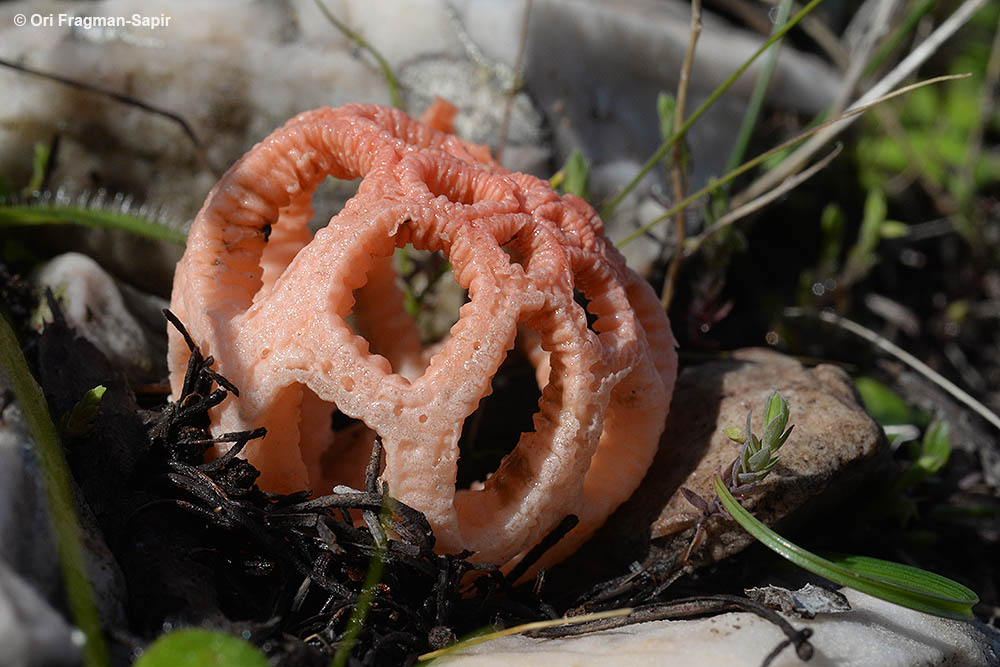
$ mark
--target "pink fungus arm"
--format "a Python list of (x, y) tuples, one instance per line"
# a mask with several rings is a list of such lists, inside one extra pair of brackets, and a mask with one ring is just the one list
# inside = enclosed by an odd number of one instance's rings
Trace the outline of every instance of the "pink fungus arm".
[[(261, 470), (260, 485), (267, 490), (328, 492), (337, 483), (358, 484), (375, 432), (385, 444), (383, 478), (396, 498), (424, 512), (433, 527), (440, 551), (474, 550), (477, 561), (512, 563), (569, 513), (580, 517), (580, 525), (546, 556), (546, 564), (558, 561), (584, 541), (638, 485), (658, 446), (676, 373), (676, 352), (668, 321), (650, 287), (629, 269), (604, 236), (600, 219), (581, 198), (556, 195), (544, 180), (503, 170), (484, 147), (470, 144), (395, 110), (369, 104), (301, 113), (248, 152), (218, 182), (192, 226), (186, 251), (177, 269), (171, 306), (202, 350), (241, 391), (240, 399), (228, 398), (212, 416), (215, 433), (266, 426), (267, 436), (248, 445), (244, 455)], [(533, 426), (479, 488), (455, 490), (461, 426), (490, 391), (491, 382), (522, 329), (543, 386)], [(443, 253), (469, 297), (447, 339), (427, 361), (411, 318), (405, 312), (391, 259), (396, 248), (407, 246)], [(308, 230), (313, 192), (326, 176), (361, 180), (357, 195), (313, 236)], [(173, 390), (179, 389), (188, 355), (181, 337), (171, 332), (169, 360)], [(328, 428), (335, 409), (361, 423), (345, 435)], [(442, 106), (427, 118), (440, 128), (451, 128), (451, 112)]]

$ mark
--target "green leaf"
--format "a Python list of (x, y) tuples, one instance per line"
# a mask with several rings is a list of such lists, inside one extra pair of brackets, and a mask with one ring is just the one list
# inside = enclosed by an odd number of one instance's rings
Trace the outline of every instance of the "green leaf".
[(971, 589), (945, 577), (909, 566), (867, 557), (832, 554), (823, 557), (803, 549), (773, 531), (755, 518), (736, 501), (717, 474), (714, 480), (714, 488), (722, 505), (743, 528), (769, 548), (800, 567), (834, 582), (902, 606), (938, 616), (963, 620), (975, 620), (971, 609), (980, 599)]
[(135, 663), (133, 667), (269, 667), (269, 661), (261, 651), (247, 641), (225, 633), (193, 628), (174, 631), (161, 637), (149, 647)]
[(770, 463), (771, 453), (769, 449), (762, 449), (749, 457), (748, 466), (750, 472), (760, 472)]
[(723, 430), (723, 433), (731, 440), (737, 443), (742, 444), (747, 440), (743, 430), (738, 427), (728, 427)]
[(186, 233), (167, 224), (151, 221), (136, 215), (114, 210), (105, 210), (83, 206), (42, 203), (20, 203), (0, 202), (0, 229), (7, 227), (34, 226), (48, 224), (74, 224), (89, 227), (119, 229), (137, 235), (184, 245), (186, 241)]
[(891, 220), (887, 220), (882, 223), (880, 230), (880, 234), (883, 239), (892, 239), (905, 237), (909, 232), (909, 227), (905, 222)]
[(865, 202), (863, 218), (857, 244), (858, 250), (867, 254), (874, 251), (879, 241), (881, 227), (886, 218), (887, 210), (887, 204), (885, 196), (881, 189), (873, 188), (869, 192)]
[(102, 385), (98, 385), (86, 393), (75, 405), (64, 421), (64, 426), (63, 430), (66, 435), (82, 435), (90, 430), (100, 410), (100, 405), (107, 388)]
[(43, 187), (51, 156), (51, 149), (49, 145), (39, 142), (35, 142), (34, 149), (32, 167), (32, 175), (24, 191), (25, 196), (29, 196), (34, 193), (39, 191)]
[(950, 431), (950, 424), (946, 421), (934, 421), (928, 428), (922, 441), (921, 454), (917, 461), (917, 466), (931, 474), (935, 474), (947, 463), (952, 448), (949, 437)]
[(765, 427), (761, 440), (765, 448), (769, 450), (776, 449), (789, 418), (790, 410), (788, 404), (776, 390), (767, 401), (764, 420)]
[(794, 428), (794, 425), (789, 427), (771, 447), (772, 453), (776, 452), (785, 443), (792, 432)]
[(882, 383), (870, 377), (860, 376), (855, 379), (855, 385), (868, 412), (883, 426), (914, 423), (915, 416), (909, 405), (896, 393)]
[[(787, 405), (777, 391), (774, 391), (767, 400), (763, 422), (767, 424), (776, 418), (781, 416), (784, 412), (786, 423), (789, 411)], [(782, 424), (782, 429), (785, 427)]]
[(675, 96), (668, 92), (662, 91), (658, 94), (657, 101), (657, 111), (660, 127), (661, 141), (669, 141), (674, 133), (674, 122), (676, 111), (676, 100)]
[(939, 471), (947, 462), (950, 456), (951, 446), (949, 438), (950, 424), (946, 421), (934, 421), (926, 429), (919, 450), (915, 453), (913, 463), (900, 476), (893, 486), (893, 491), (897, 493), (916, 485)]
[(589, 179), (589, 167), (583, 155), (578, 149), (574, 149), (568, 158), (562, 170), (560, 170), (562, 174), (560, 191), (566, 194), (574, 194), (584, 198), (587, 196)]

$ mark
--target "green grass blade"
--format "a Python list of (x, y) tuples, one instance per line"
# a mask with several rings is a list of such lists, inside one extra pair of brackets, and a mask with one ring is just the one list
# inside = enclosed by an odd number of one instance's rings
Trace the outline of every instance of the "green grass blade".
[(346, 630), (337, 647), (335, 654), (329, 663), (330, 667), (343, 667), (348, 664), (353, 648), (364, 625), (365, 620), (374, 603), (376, 589), (382, 579), (387, 548), (386, 528), (392, 521), (392, 501), (388, 496), (384, 496), (378, 522), (382, 533), (380, 540), (374, 533), (375, 549), (370, 559), (368, 569), (360, 592), (348, 621)]
[(403, 109), (403, 105), (399, 83), (389, 63), (383, 55), (376, 49), (358, 32), (350, 28), (343, 22), (337, 18), (321, 0), (314, 0), (317, 7), (328, 21), (333, 25), (346, 37), (352, 41), (360, 48), (367, 51), (376, 61), (382, 73), (388, 88), (392, 106), (399, 109)]
[(697, 119), (721, 97), (750, 66), (755, 60), (811, 12), (823, 0), (812, 0), (780, 29), (776, 31), (728, 78), (689, 116), (681, 127), (671, 138), (664, 142), (642, 167), (636, 176), (613, 198), (600, 209), (600, 216), (606, 219), (629, 193), (633, 190), (647, 173), (654, 168), (673, 146), (682, 138)]
[[(630, 233), (615, 243), (616, 247), (620, 248), (649, 231), (656, 226), (671, 218), (679, 211), (704, 196), (718, 189), (727, 183), (772, 157), (816, 134), (826, 128), (847, 119), (860, 114), (877, 105), (918, 88), (948, 80), (966, 78), (969, 74), (959, 74), (936, 77), (897, 89), (869, 103), (846, 111), (836, 118), (810, 128), (755, 157), (717, 179), (712, 180), (708, 185), (683, 199), (667, 211), (648, 223)], [(710, 229), (702, 233), (702, 237), (714, 230)], [(601, 215), (605, 217), (606, 213), (602, 211)]]
[(46, 489), (50, 516), (55, 530), (58, 552), (69, 606), (75, 623), (84, 633), (86, 641), (83, 647), (84, 663), (87, 667), (103, 667), (110, 662), (90, 582), (87, 574), (86, 559), (81, 540), (80, 528), (76, 515), (69, 469), (63, 454), (57, 429), (52, 419), (42, 390), (32, 375), (15, 334), (4, 312), (0, 311), (0, 368), (7, 376), (36, 445)]
[(715, 490), (723, 506), (743, 528), (769, 548), (800, 567), (837, 583), (902, 606), (938, 616), (962, 620), (975, 620), (971, 608), (980, 600), (974, 592), (958, 583), (936, 574), (901, 564), (860, 556), (829, 555), (825, 558), (803, 549), (770, 529), (755, 518), (737, 502), (717, 475), (714, 481)]
[[(762, 70), (753, 90), (737, 135), (727, 162), (724, 172), (729, 172), (739, 166), (743, 159), (762, 108), (776, 67), (781, 44), (779, 40), (768, 52)], [(787, 20), (792, 4), (791, 0), (781, 0), (774, 23), (774, 31), (781, 30)]]
[(14, 204), (0, 203), (0, 228), (54, 224), (73, 224), (96, 228), (118, 229), (143, 237), (184, 245), (186, 241), (186, 232), (162, 223), (152, 222), (141, 217), (122, 212), (105, 210), (69, 205), (54, 205), (42, 203), (20, 203)]

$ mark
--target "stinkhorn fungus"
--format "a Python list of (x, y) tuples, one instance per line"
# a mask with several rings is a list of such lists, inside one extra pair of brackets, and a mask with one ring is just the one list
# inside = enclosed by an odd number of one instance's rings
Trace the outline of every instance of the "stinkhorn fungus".
[[(221, 404), (213, 417), (214, 433), (267, 427), (266, 437), (248, 444), (243, 455), (261, 471), (260, 487), (281, 492), (310, 488), (317, 494), (362, 479), (374, 433), (384, 444), (383, 478), (395, 498), (423, 512), (433, 527), (439, 552), (470, 550), (479, 562), (510, 563), (571, 513), (580, 523), (544, 558), (551, 564), (580, 545), (638, 485), (658, 448), (676, 374), (675, 342), (657, 296), (604, 237), (601, 219), (580, 197), (557, 195), (543, 179), (502, 169), (485, 147), (470, 144), (388, 107), (356, 104), (302, 113), (250, 150), (215, 185), (190, 230), (186, 251), (177, 268), (171, 306), (200, 348), (242, 392)], [(491, 380), (513, 345), (520, 326), (538, 346), (532, 354), (544, 384), (533, 423), (491, 476), (471, 489), (455, 490), (462, 424), (491, 389)], [(413, 319), (406, 315), (392, 262), (394, 249), (406, 246), (443, 253), (468, 297), (446, 341), (426, 360)], [(329, 174), (340, 179), (361, 179), (357, 194), (314, 236), (308, 229), (313, 191)], [(171, 330), (169, 361), (173, 391), (179, 390), (189, 352), (182, 338)], [(365, 425), (342, 438), (330, 426), (335, 409)]]

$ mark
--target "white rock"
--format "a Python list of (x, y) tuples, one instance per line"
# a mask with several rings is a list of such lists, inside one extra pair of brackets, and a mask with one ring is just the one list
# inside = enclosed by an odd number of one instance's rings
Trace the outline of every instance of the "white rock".
[[(277, 126), (303, 110), (352, 102), (390, 102), (387, 85), (374, 60), (331, 25), (311, 0), (270, 3), (224, 0), (209, 3), (169, 0), (152, 6), (141, 0), (106, 0), (82, 4), (63, 0), (0, 3), (0, 57), (128, 96), (182, 116), (201, 140), (216, 171), (224, 169)], [(688, 37), (689, 7), (680, 0), (536, 0), (533, 4), (522, 61), (524, 92), (515, 97), (503, 161), (510, 167), (548, 177), (575, 147), (597, 166), (616, 161), (642, 165), (661, 140), (654, 99), (660, 90), (674, 91)], [(58, 159), (50, 182), (72, 195), (103, 189), (132, 196), (136, 204), (169, 209), (165, 217), (180, 226), (195, 215), (218, 176), (201, 161), (182, 128), (160, 116), (98, 95), (14, 71), (0, 70), (0, 170), (17, 187), (28, 181), (33, 145), (60, 138)], [(522, 34), (523, 0), (326, 0), (329, 10), (382, 53), (400, 80), (410, 113), (419, 113), (435, 93), (448, 96), (461, 108), (456, 127), (468, 139), (497, 145)], [(758, 62), (687, 135), (692, 147), (692, 186), (721, 171), (752, 87)], [(704, 27), (695, 58), (689, 111), (756, 50), (763, 39), (704, 13)], [(784, 47), (768, 99), (772, 105), (811, 113), (827, 105), (839, 76), (818, 59)], [(165, 295), (177, 253), (110, 242), (104, 235), (87, 251), (120, 276), (131, 266), (135, 283)], [(155, 30), (143, 27), (85, 28), (59, 24), (66, 17), (130, 17), (134, 15), (170, 18), (168, 24)], [(335, 182), (319, 192), (318, 221), (325, 221), (353, 186)], [(634, 227), (634, 219), (615, 218), (612, 236), (618, 239)], [(616, 189), (636, 173), (632, 168), (610, 187)], [(21, 13), (29, 24), (18, 28), (14, 18)]]
[[(485, 642), (440, 660), (440, 664), (452, 667), (509, 667), (543, 665), (550, 667), (625, 665), (631, 667), (681, 665), (686, 667), (757, 666), (786, 637), (772, 624), (750, 613), (729, 613), (705, 619), (653, 622), (564, 639), (537, 639), (515, 636)], [(1000, 634), (982, 624), (942, 619), (894, 605), (856, 591), (844, 589), (853, 611), (821, 616), (813, 620), (791, 619), (794, 627), (814, 629), (810, 641), (816, 651), (808, 663), (801, 662), (790, 647), (785, 649), (773, 662), (771, 667), (791, 667), (805, 664), (814, 667), (912, 667), (932, 665), (1000, 665)]]
[(35, 283), (39, 288), (50, 287), (60, 304), (61, 311), (68, 325), (98, 348), (116, 367), (125, 369), (138, 376), (148, 374), (154, 365), (148, 338), (143, 328), (127, 307), (122, 294), (114, 280), (97, 262), (83, 254), (71, 252), (59, 256), (45, 264), (38, 272)]

